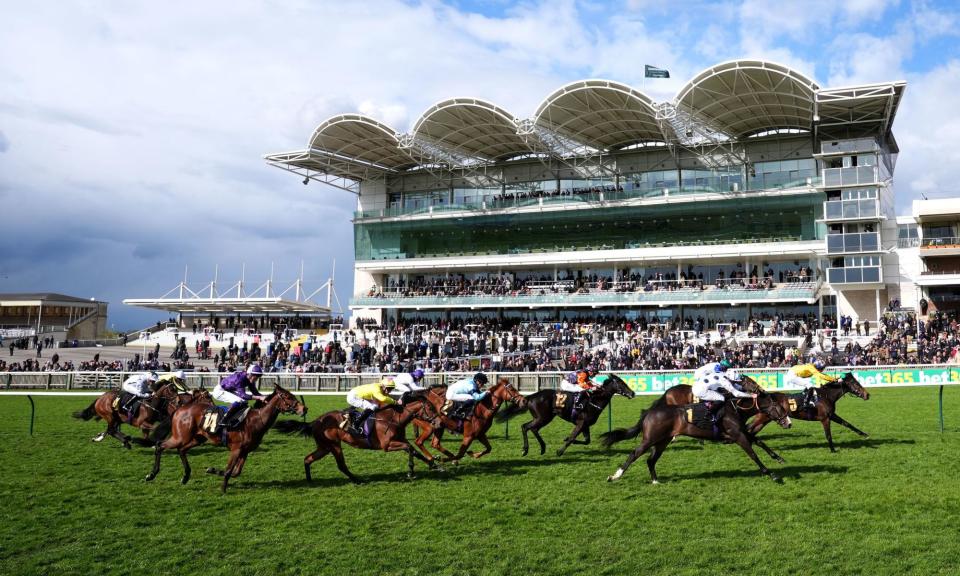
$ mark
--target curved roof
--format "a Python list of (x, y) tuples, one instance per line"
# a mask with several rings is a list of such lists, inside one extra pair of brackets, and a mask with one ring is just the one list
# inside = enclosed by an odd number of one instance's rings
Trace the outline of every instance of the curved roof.
[(473, 98), (453, 98), (436, 104), (423, 113), (412, 130), (412, 134), (415, 139), (428, 140), (446, 149), (462, 155), (485, 160), (494, 160), (522, 153), (530, 153), (535, 151), (517, 134), (517, 119), (505, 110), (484, 100)]
[(356, 160), (393, 170), (403, 169), (417, 164), (399, 148), (399, 138), (397, 132), (379, 121), (361, 114), (340, 114), (332, 117), (321, 123), (314, 131), (309, 141), (308, 149)]
[(800, 72), (776, 63), (758, 60), (737, 60), (723, 63), (704, 70), (682, 88), (676, 98), (676, 103), (690, 113), (706, 121), (719, 131), (736, 138), (775, 128), (796, 128), (811, 130), (814, 119), (814, 102), (819, 86)]
[(562, 87), (546, 98), (538, 107), (534, 116), (535, 123), (580, 143), (596, 149), (613, 149), (640, 142), (663, 141), (664, 137), (656, 120), (653, 100), (643, 93), (621, 83), (607, 80), (581, 80)]

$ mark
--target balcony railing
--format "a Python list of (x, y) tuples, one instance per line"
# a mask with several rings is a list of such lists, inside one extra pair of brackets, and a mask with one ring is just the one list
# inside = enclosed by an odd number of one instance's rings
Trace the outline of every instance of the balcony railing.
[(921, 272), (921, 275), (925, 276), (948, 275), (960, 275), (960, 268), (954, 268), (952, 269), (942, 269), (926, 270)]
[(875, 139), (870, 138), (857, 139), (837, 141), (823, 141), (821, 144), (821, 154), (850, 154), (866, 152), (872, 152), (880, 149)]
[(909, 248), (915, 248), (920, 246), (920, 238), (898, 238), (898, 248), (902, 249)]
[(960, 248), (960, 237), (938, 237), (934, 238), (923, 238), (920, 245), (923, 248), (930, 248), (934, 249), (939, 248)]
[(844, 284), (877, 283), (881, 282), (882, 276), (882, 271), (880, 266), (872, 266), (869, 267), (828, 268), (827, 273), (828, 281), (832, 284)]
[(454, 296), (358, 296), (351, 299), (351, 305), (377, 308), (384, 307), (468, 307), (475, 306), (498, 307), (519, 307), (553, 305), (560, 306), (595, 305), (690, 304), (784, 301), (806, 301), (815, 298), (817, 287), (815, 282), (780, 284), (771, 289), (738, 287), (681, 288), (672, 290), (626, 292), (606, 291), (594, 291), (583, 293), (568, 293), (562, 292), (538, 294), (478, 295)]
[[(540, 206), (571, 204), (581, 205), (620, 202), (672, 196), (703, 194), (728, 194), (735, 191), (733, 184), (708, 177), (705, 182), (696, 184), (634, 187), (623, 185), (623, 190), (568, 192), (508, 193), (502, 196), (489, 196), (483, 199), (462, 200), (443, 204), (381, 208), (354, 212), (354, 219), (383, 218), (462, 211), (484, 212)], [(799, 177), (794, 174), (785, 172), (772, 174), (764, 179), (751, 178), (746, 190), (752, 191), (775, 190), (818, 186), (822, 179), (812, 175)], [(737, 183), (737, 191), (744, 191), (743, 184)]]
[(875, 232), (866, 232), (868, 233), (835, 234), (827, 236), (827, 254), (833, 254), (877, 252), (880, 249), (879, 244), (879, 233)]
[(858, 167), (834, 168), (825, 168), (823, 171), (823, 185), (828, 188), (838, 186), (876, 184), (876, 166), (856, 166)]
[(858, 199), (853, 200), (840, 200), (828, 201), (824, 203), (824, 214), (826, 220), (872, 219), (879, 219), (879, 206), (876, 199)]

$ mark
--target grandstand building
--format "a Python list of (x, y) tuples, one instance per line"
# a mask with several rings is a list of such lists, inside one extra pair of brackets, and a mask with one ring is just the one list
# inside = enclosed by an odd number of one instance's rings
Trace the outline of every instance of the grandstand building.
[(86, 299), (55, 293), (0, 293), (0, 336), (13, 338), (51, 335), (57, 340), (91, 340), (105, 337), (106, 332), (107, 310), (108, 303), (91, 299)]
[(903, 272), (902, 298), (905, 305), (922, 311), (935, 311), (960, 310), (960, 198), (946, 198), (933, 200), (914, 200), (912, 208), (912, 215), (898, 218), (898, 250), (900, 267)]
[(408, 133), (401, 133), (373, 118), (358, 114), (339, 114), (319, 124), (303, 150), (265, 156), (269, 164), (356, 194), (354, 294), (350, 304), (355, 317), (378, 319), (494, 316), (499, 318), (552, 319), (606, 314), (659, 321), (699, 317), (712, 324), (774, 314), (846, 315), (876, 321), (891, 298), (901, 298), (902, 268), (896, 257), (901, 230), (894, 212), (893, 177), (899, 148), (891, 130), (905, 86), (903, 81), (829, 89), (793, 69), (767, 61), (739, 60), (719, 64), (696, 75), (669, 101), (658, 103), (638, 89), (610, 80), (584, 80), (565, 85), (547, 96), (527, 119), (478, 98), (450, 98), (427, 109)]

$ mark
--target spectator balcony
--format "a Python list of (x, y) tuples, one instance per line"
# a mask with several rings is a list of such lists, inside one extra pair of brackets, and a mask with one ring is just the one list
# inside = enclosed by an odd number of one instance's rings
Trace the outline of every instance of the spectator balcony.
[(914, 281), (917, 286), (960, 286), (960, 263), (952, 267), (938, 267), (938, 268), (921, 272), (921, 276)]
[(821, 152), (818, 156), (840, 156), (881, 151), (880, 147), (874, 138), (860, 138), (856, 139), (833, 141), (821, 141)]
[(721, 286), (683, 286), (674, 280), (671, 286), (661, 285), (655, 282), (648, 282), (643, 287), (617, 286), (609, 290), (582, 290), (574, 292), (551, 288), (516, 291), (504, 294), (484, 294), (480, 293), (449, 295), (443, 294), (417, 295), (391, 292), (353, 297), (350, 308), (411, 308), (415, 309), (442, 308), (523, 308), (586, 306), (592, 307), (657, 305), (663, 307), (673, 305), (767, 303), (786, 302), (814, 303), (819, 284), (814, 282), (803, 282), (776, 284), (769, 288), (729, 283), (725, 283)]
[(920, 243), (920, 253), (922, 257), (941, 256), (956, 256), (960, 255), (960, 237), (934, 237), (932, 238), (923, 238)]
[(880, 238), (878, 232), (866, 232), (862, 233), (832, 234), (827, 236), (827, 255), (833, 255), (865, 253), (878, 252), (880, 249)]
[(854, 166), (852, 167), (828, 168), (823, 169), (822, 183), (824, 188), (834, 188), (848, 186), (857, 186), (877, 184), (877, 170), (875, 166)]
[(829, 268), (827, 271), (827, 277), (830, 284), (842, 284), (846, 285), (857, 284), (882, 284), (882, 270), (881, 266), (852, 266), (850, 267)]
[(868, 198), (866, 199), (836, 200), (824, 202), (824, 221), (831, 222), (859, 220), (868, 221), (876, 221), (881, 219), (878, 200)]

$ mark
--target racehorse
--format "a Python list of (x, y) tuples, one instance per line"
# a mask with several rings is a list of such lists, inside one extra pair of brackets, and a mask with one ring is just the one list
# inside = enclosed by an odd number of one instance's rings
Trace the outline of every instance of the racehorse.
[(606, 480), (613, 481), (620, 479), (632, 463), (645, 452), (650, 451), (647, 461), (652, 483), (658, 483), (655, 467), (657, 461), (674, 437), (680, 435), (717, 441), (737, 443), (757, 465), (762, 473), (779, 482), (779, 477), (763, 465), (752, 448), (752, 438), (746, 431), (744, 410), (757, 409), (779, 423), (783, 428), (789, 428), (791, 424), (789, 416), (779, 403), (766, 395), (750, 401), (750, 405), (742, 408), (735, 402), (728, 401), (724, 403), (718, 428), (714, 431), (701, 428), (688, 421), (685, 406), (656, 406), (642, 412), (639, 422), (629, 430), (618, 429), (601, 436), (603, 445), (608, 447), (618, 441), (637, 436), (642, 429), (643, 441), (627, 458), (625, 462)]
[(309, 423), (287, 420), (279, 422), (275, 427), (279, 432), (287, 434), (298, 432), (305, 436), (313, 436), (317, 448), (304, 458), (304, 468), (307, 481), (312, 481), (311, 464), (329, 454), (333, 454), (339, 470), (355, 484), (361, 484), (362, 480), (350, 472), (346, 465), (341, 444), (346, 443), (356, 448), (382, 450), (386, 452), (404, 450), (408, 455), (408, 478), (414, 478), (414, 457), (426, 463), (432, 469), (443, 470), (432, 457), (428, 458), (414, 450), (405, 437), (405, 429), (408, 423), (415, 418), (431, 421), (437, 417), (437, 412), (425, 396), (425, 392), (418, 391), (410, 394), (402, 405), (394, 404), (378, 410), (368, 417), (365, 425), (369, 430), (369, 435), (365, 437), (354, 435), (342, 425), (348, 416), (342, 411), (331, 411)]
[(258, 447), (267, 431), (272, 426), (280, 413), (295, 413), (302, 416), (306, 414), (307, 408), (290, 392), (277, 385), (272, 393), (266, 397), (266, 401), (258, 401), (237, 428), (221, 434), (208, 432), (202, 425), (204, 414), (211, 404), (198, 402), (183, 406), (177, 409), (172, 418), (172, 432), (169, 438), (157, 444), (153, 469), (144, 479), (151, 481), (158, 475), (162, 452), (171, 448), (178, 451), (183, 466), (184, 474), (180, 483), (185, 484), (190, 480), (191, 470), (187, 457), (188, 450), (209, 440), (214, 445), (225, 444), (231, 452), (225, 470), (207, 468), (208, 473), (224, 476), (220, 491), (225, 492), (230, 478), (239, 476), (249, 453)]
[[(696, 403), (698, 401), (695, 396), (690, 385), (683, 384), (673, 386), (665, 391), (649, 408), (667, 406), (683, 406)], [(743, 375), (739, 385), (745, 392), (758, 394), (759, 396), (770, 395), (749, 376)], [(757, 438), (755, 433), (751, 433), (751, 441), (762, 448), (768, 455), (780, 463), (785, 463), (784, 459), (770, 448), (761, 440)], [(745, 420), (760, 412), (755, 408), (747, 410), (740, 410)], [(699, 439), (701, 446), (705, 440)]]
[[(84, 410), (75, 412), (71, 415), (76, 419), (89, 420), (93, 418), (106, 421), (107, 429), (93, 438), (93, 442), (99, 442), (109, 435), (121, 441), (126, 448), (131, 449), (131, 437), (120, 432), (120, 425), (125, 423), (141, 430), (146, 439), (156, 423), (170, 416), (180, 406), (191, 402), (195, 396), (186, 392), (181, 392), (172, 381), (162, 385), (154, 391), (154, 396), (141, 402), (136, 413), (131, 417), (114, 408), (114, 404), (119, 395), (120, 390), (109, 390), (100, 396)], [(135, 439), (140, 444), (153, 445), (145, 440)]]
[[(438, 386), (427, 389), (424, 397), (432, 403), (436, 411), (440, 413), (438, 426), (418, 418), (414, 423), (421, 432), (414, 442), (420, 450), (429, 455), (422, 443), (432, 434), (434, 438), (430, 445), (445, 455), (444, 461), (457, 463), (463, 457), (474, 440), (479, 441), (484, 447), (483, 452), (470, 452), (471, 457), (478, 459), (490, 452), (492, 448), (486, 434), (493, 422), (494, 417), (504, 402), (514, 402), (521, 406), (525, 406), (526, 398), (505, 378), (501, 378), (496, 384), (487, 390), (488, 394), (481, 400), (475, 403), (471, 416), (463, 421), (448, 417), (442, 413), (442, 408), (446, 402), (446, 386)], [(456, 433), (462, 432), (463, 438), (457, 454), (453, 454), (442, 446), (441, 441), (444, 430), (449, 430)]]
[[(582, 410), (575, 410), (570, 402), (558, 412), (556, 408), (558, 395), (567, 393), (550, 389), (537, 392), (527, 397), (525, 407), (516, 404), (506, 408), (497, 415), (497, 421), (504, 422), (520, 413), (526, 408), (534, 419), (521, 425), (523, 433), (523, 456), (528, 455), (528, 431), (533, 433), (540, 446), (542, 456), (546, 450), (546, 444), (538, 431), (551, 422), (558, 414), (562, 419), (575, 424), (570, 434), (564, 441), (564, 445), (556, 453), (560, 457), (571, 444), (589, 445), (591, 440), (590, 427), (596, 422), (616, 393), (631, 399), (635, 397), (635, 392), (618, 376), (611, 374), (596, 390), (590, 393), (588, 401)], [(583, 435), (584, 440), (575, 440), (579, 434)]]
[[(851, 372), (847, 372), (838, 382), (824, 384), (819, 387), (815, 406), (812, 411), (802, 404), (802, 399), (796, 398), (783, 393), (775, 393), (771, 394), (789, 414), (792, 418), (809, 421), (820, 421), (822, 425), (831, 452), (836, 452), (832, 438), (831, 421), (839, 424), (851, 430), (862, 437), (867, 438), (868, 434), (860, 430), (836, 414), (836, 402), (848, 392), (864, 400), (869, 400), (870, 395)], [(769, 423), (770, 419), (763, 414), (759, 414), (751, 423), (748, 429), (749, 434), (755, 435)]]

